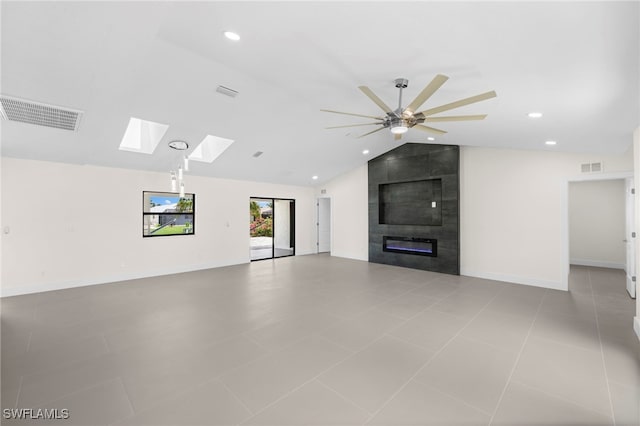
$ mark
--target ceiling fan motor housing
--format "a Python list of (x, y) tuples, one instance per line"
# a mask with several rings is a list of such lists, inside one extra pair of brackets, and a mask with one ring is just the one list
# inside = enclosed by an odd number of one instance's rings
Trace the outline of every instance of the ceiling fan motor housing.
[(408, 79), (404, 78), (398, 78), (394, 80), (395, 86), (397, 88), (406, 88), (408, 85)]

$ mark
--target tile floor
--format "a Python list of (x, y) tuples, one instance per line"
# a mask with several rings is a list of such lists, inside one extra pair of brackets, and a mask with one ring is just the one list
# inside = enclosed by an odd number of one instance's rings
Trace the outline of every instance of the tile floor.
[[(204, 271), (2, 299), (2, 408), (53, 408), (69, 410), (69, 419), (50, 422), (57, 425), (566, 425), (638, 425), (640, 397), (640, 342), (632, 330), (635, 302), (626, 295), (622, 271), (573, 266), (570, 293), (472, 278), (446, 275), (318, 255), (293, 257)], [(1, 424), (49, 424), (41, 421), (5, 421)]]

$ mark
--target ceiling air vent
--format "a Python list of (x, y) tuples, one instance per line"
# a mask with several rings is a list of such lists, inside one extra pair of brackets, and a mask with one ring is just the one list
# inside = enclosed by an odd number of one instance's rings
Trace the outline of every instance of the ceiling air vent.
[(0, 113), (5, 120), (14, 121), (43, 126), (73, 131), (77, 131), (83, 112), (81, 111), (73, 110), (57, 106), (1, 95), (0, 96)]
[(216, 92), (220, 93), (227, 96), (234, 98), (238, 95), (239, 92), (224, 86), (219, 85), (216, 89)]
[(603, 166), (602, 162), (595, 162), (591, 163), (585, 163), (581, 164), (581, 172), (584, 173), (589, 173), (602, 172), (603, 170)]

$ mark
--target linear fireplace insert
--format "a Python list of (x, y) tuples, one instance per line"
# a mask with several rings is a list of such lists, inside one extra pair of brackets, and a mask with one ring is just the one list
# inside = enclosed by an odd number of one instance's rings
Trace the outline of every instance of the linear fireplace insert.
[(419, 255), (437, 257), (437, 240), (433, 239), (416, 237), (403, 237), (383, 236), (383, 251)]

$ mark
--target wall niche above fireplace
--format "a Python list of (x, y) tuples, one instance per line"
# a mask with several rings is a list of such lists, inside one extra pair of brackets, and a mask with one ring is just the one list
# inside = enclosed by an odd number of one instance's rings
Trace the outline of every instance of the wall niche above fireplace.
[(438, 226), (442, 225), (442, 210), (441, 206), (442, 196), (442, 179), (427, 179), (423, 180), (383, 184), (379, 185), (379, 223), (391, 225), (423, 225)]
[(407, 143), (368, 162), (369, 192), (369, 261), (459, 275), (459, 146)]

